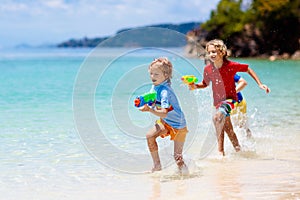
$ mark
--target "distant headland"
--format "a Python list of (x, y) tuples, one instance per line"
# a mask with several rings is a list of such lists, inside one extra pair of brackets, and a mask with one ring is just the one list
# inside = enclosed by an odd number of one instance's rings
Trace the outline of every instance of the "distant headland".
[[(109, 44), (101, 44), (106, 46), (121, 47), (142, 47), (146, 46), (163, 47), (177, 47), (181, 46), (186, 45), (185, 35), (190, 31), (199, 28), (201, 23), (199, 22), (187, 22), (189, 23), (173, 24), (159, 24), (140, 27), (134, 28), (125, 28), (120, 30), (116, 32), (116, 35), (121, 35), (126, 32), (126, 36), (121, 37), (109, 42)], [(57, 44), (57, 47), (72, 48), (81, 48), (88, 47), (92, 48), (97, 46), (101, 43), (103, 43), (107, 40), (113, 36), (102, 37), (90, 38), (85, 37), (80, 39), (71, 39)], [(171, 30), (174, 33), (169, 34)], [(180, 35), (184, 40), (180, 39)], [(158, 30), (161, 29), (161, 31)], [(178, 34), (175, 33), (178, 32)]]

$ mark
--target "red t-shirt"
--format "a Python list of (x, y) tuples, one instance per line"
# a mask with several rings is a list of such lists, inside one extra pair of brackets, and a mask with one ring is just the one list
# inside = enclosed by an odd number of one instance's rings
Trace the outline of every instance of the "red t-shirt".
[(216, 68), (211, 64), (208, 65), (204, 67), (203, 81), (202, 81), (204, 85), (208, 86), (210, 81), (212, 82), (212, 86), (214, 102), (214, 106), (215, 106), (222, 101), (223, 101), (227, 99), (232, 99), (237, 101), (237, 96), (235, 87), (234, 75), (238, 72), (247, 72), (248, 70), (248, 64), (242, 64), (235, 62), (227, 60), (225, 62), (224, 60), (222, 67), (218, 69)]

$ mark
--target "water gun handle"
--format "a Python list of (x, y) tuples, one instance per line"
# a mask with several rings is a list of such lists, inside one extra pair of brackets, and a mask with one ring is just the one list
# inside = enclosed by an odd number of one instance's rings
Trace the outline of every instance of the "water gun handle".
[(183, 83), (188, 85), (195, 84), (197, 82), (198, 82), (197, 76), (196, 78), (194, 75), (185, 75), (181, 77), (181, 79), (183, 82)]

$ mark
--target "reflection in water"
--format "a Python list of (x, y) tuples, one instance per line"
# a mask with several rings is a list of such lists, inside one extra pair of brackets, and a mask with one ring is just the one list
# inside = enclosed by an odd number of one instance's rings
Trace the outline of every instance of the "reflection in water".
[(161, 182), (157, 179), (153, 179), (152, 182), (153, 180), (152, 185), (152, 192), (150, 198), (149, 196), (149, 200), (155, 200), (160, 198), (161, 196)]
[(241, 192), (241, 186), (239, 180), (240, 173), (239, 166), (234, 165), (234, 167), (229, 163), (221, 163), (220, 165), (216, 166), (216, 177), (215, 175), (216, 181), (216, 186), (217, 190), (221, 197), (221, 199), (227, 200), (228, 199), (243, 199), (240, 197), (238, 197)]

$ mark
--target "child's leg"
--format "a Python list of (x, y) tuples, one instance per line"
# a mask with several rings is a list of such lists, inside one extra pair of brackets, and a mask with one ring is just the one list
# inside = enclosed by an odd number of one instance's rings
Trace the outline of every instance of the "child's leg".
[(220, 154), (220, 155), (225, 156), (224, 147), (224, 129), (223, 129), (218, 137), (218, 150)]
[(250, 130), (248, 126), (246, 129), (246, 136), (249, 138), (251, 138), (252, 134), (251, 130)]
[(183, 175), (188, 175), (189, 173), (189, 172), (188, 168), (184, 162), (182, 153), (184, 144), (184, 142), (180, 141), (178, 141), (174, 140), (174, 158), (178, 167), (179, 171), (180, 174)]
[(152, 170), (153, 171), (157, 171), (161, 170), (161, 165), (159, 156), (158, 151), (158, 146), (156, 140), (156, 138), (161, 134), (159, 133), (163, 133), (164, 131), (163, 127), (160, 127), (160, 126), (156, 124), (155, 126), (148, 131), (146, 135), (148, 147), (153, 161), (154, 166)]
[(189, 172), (188, 168), (183, 159), (183, 155), (182, 155), (184, 143), (185, 142), (179, 141), (174, 140), (174, 158), (178, 167), (179, 171), (180, 174), (183, 175), (188, 175), (189, 173)]
[(252, 134), (250, 128), (249, 127), (249, 123), (248, 118), (246, 113), (244, 114), (245, 120), (244, 130), (246, 131), (246, 135), (247, 137), (251, 137)]
[(218, 150), (220, 154), (225, 155), (224, 152), (224, 133), (223, 126), (224, 128), (225, 117), (223, 113), (221, 112), (217, 112), (214, 116), (213, 121), (215, 126), (217, 139), (218, 143)]
[(232, 144), (236, 151), (240, 151), (240, 146), (236, 135), (233, 129), (233, 128), (230, 117), (229, 115), (227, 118), (226, 116), (225, 122), (224, 129), (226, 132)]
[(176, 163), (179, 168), (183, 168), (182, 167), (184, 164), (182, 153), (184, 144), (184, 142), (174, 141), (174, 158)]
[(241, 119), (241, 122), (240, 127), (242, 126), (245, 130), (246, 131), (246, 135), (247, 137), (251, 137), (251, 131), (249, 127), (249, 123), (247, 113), (247, 103), (245, 99), (244, 99), (238, 104), (240, 105), (239, 114), (239, 119)]

